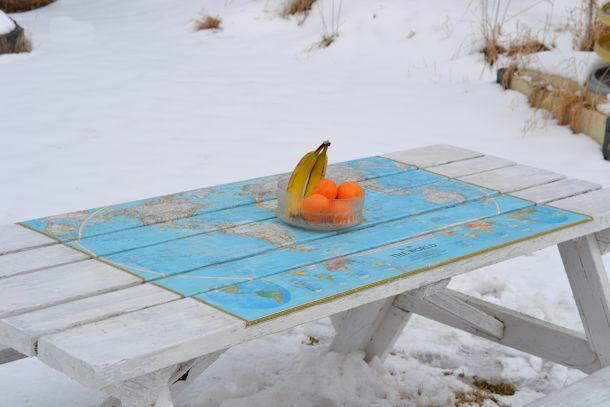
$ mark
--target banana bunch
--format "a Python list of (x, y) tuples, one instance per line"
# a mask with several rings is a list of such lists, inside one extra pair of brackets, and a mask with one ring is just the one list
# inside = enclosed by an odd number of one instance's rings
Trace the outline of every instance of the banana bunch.
[(331, 143), (327, 140), (322, 143), (316, 150), (309, 152), (302, 157), (292, 173), (287, 185), (287, 190), (292, 196), (291, 202), (288, 206), (289, 215), (297, 215), (299, 211), (298, 203), (302, 197), (310, 195), (314, 190), (319, 182), (325, 175), (328, 159), (326, 152)]

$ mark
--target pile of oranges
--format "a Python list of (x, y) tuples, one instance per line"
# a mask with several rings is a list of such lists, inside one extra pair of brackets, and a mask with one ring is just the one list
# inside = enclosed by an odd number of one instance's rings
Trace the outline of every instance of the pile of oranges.
[(320, 180), (315, 189), (311, 195), (303, 199), (301, 206), (301, 213), (302, 217), (311, 222), (326, 223), (330, 223), (338, 225), (345, 224), (352, 222), (355, 216), (356, 206), (362, 200), (358, 198), (364, 195), (363, 189), (356, 182), (343, 182), (338, 187), (333, 180), (325, 178)]

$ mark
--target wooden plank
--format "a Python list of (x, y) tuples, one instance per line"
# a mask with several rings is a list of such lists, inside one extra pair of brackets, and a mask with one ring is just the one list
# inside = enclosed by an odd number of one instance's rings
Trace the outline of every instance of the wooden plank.
[[(36, 344), (39, 337), (71, 328), (75, 326), (86, 324), (113, 317), (118, 315), (175, 300), (182, 297), (169, 291), (150, 284), (142, 284), (133, 287), (81, 299), (6, 318), (0, 320), (0, 342), (9, 346), (28, 356), (34, 356), (36, 352)], [(69, 297), (61, 300), (67, 301)]]
[[(583, 194), (551, 202), (549, 206), (557, 207), (563, 209), (585, 214), (599, 218), (603, 218), (610, 215), (610, 188), (603, 188), (605, 189), (598, 190)], [(604, 227), (595, 232), (605, 229)]]
[(602, 255), (607, 253), (610, 252), (610, 229), (607, 229), (596, 233), (596, 237), (598, 241), (600, 248), (600, 252)]
[[(526, 254), (572, 239), (610, 227), (610, 214), (597, 216), (593, 221), (540, 236), (438, 267), (359, 292), (341, 297), (262, 323), (246, 327), (243, 322), (192, 299), (184, 299), (130, 313), (43, 337), (39, 341), (39, 359), (76, 380), (90, 387), (99, 388), (114, 382), (141, 375), (249, 340), (342, 312), (355, 307), (422, 287), (429, 284), (509, 259)], [(575, 366), (595, 364), (594, 355), (588, 360), (582, 356), (592, 355), (581, 335), (583, 346), (574, 346), (574, 342), (566, 338), (565, 343), (571, 345), (561, 350), (565, 357), (570, 358), (565, 349), (577, 351), (576, 357), (565, 362)], [(515, 343), (519, 344), (522, 338), (514, 338)]]
[(73, 300), (140, 283), (140, 279), (113, 267), (95, 260), (88, 260), (4, 279), (0, 285), (0, 318), (5, 318), (9, 316)]
[(48, 245), (55, 244), (56, 241), (48, 237), (17, 224), (6, 225), (0, 226), (0, 256), (12, 252)]
[(579, 238), (559, 244), (559, 249), (561, 256), (584, 327), (592, 349), (597, 355), (603, 367), (610, 365), (610, 286), (597, 241), (593, 233)]
[(576, 406), (597, 407), (606, 407), (610, 405), (610, 368), (604, 368), (579, 381), (568, 386), (547, 396), (526, 405), (526, 407), (572, 407)]
[[(390, 306), (379, 322), (377, 328), (364, 348), (365, 356), (365, 361), (370, 362), (375, 357), (384, 362), (413, 314), (393, 306)], [(451, 280), (446, 279), (410, 292), (411, 295), (417, 297), (423, 297), (427, 295), (431, 292), (435, 292), (446, 287)], [(394, 302), (397, 297), (393, 297), (390, 301)]]
[(581, 334), (537, 319), (504, 307), (481, 300), (446, 288), (444, 294), (477, 309), (502, 322), (504, 326), (502, 337), (487, 334), (473, 325), (465, 323), (458, 318), (450, 317), (443, 313), (439, 313), (434, 310), (421, 307), (406, 296), (399, 296), (395, 304), (398, 308), (409, 309), (413, 306), (423, 311), (422, 315), (489, 340), (514, 348), (569, 367), (582, 370), (588, 373), (597, 370), (600, 366), (598, 358), (591, 350), (585, 337)]
[(438, 174), (452, 178), (456, 178), (488, 171), (511, 166), (516, 165), (514, 162), (501, 158), (489, 155), (479, 157), (455, 162), (427, 168), (427, 170)]
[(414, 165), (420, 168), (426, 168), (482, 156), (484, 155), (478, 152), (457, 147), (445, 144), (439, 144), (425, 147), (390, 153), (382, 155), (383, 157), (407, 164)]
[[(38, 345), (38, 358), (45, 363), (59, 370), (80, 382), (95, 388), (103, 388), (115, 383), (137, 377), (226, 348), (245, 339), (244, 323), (238, 319), (192, 299), (182, 299), (104, 320), (40, 338)], [(179, 342), (188, 346), (180, 347)]]
[(504, 324), (494, 317), (445, 292), (441, 292), (432, 295), (421, 297), (407, 293), (398, 296), (394, 304), (401, 309), (408, 312), (412, 312), (434, 320), (481, 336), (494, 338), (496, 340), (501, 340), (504, 333)]
[(55, 266), (63, 265), (87, 259), (90, 257), (83, 253), (62, 245), (52, 245), (14, 253), (6, 254), (0, 257), (0, 280), (5, 278), (35, 271)]
[(7, 363), (25, 358), (27, 356), (11, 348), (3, 347), (3, 345), (0, 345), (0, 365)]
[(535, 202), (538, 204), (545, 204), (557, 200), (597, 190), (602, 187), (598, 184), (597, 184), (577, 179), (565, 179), (514, 192), (510, 195)]
[(560, 180), (566, 176), (549, 171), (523, 165), (516, 165), (458, 178), (463, 181), (495, 190), (499, 191), (502, 193), (508, 193)]

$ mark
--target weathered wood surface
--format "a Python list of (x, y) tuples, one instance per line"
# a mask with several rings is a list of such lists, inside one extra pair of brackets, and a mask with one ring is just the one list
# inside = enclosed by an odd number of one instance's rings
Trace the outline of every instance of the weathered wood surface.
[(502, 168), (481, 173), (460, 177), (460, 180), (488, 188), (499, 191), (502, 193), (509, 193), (523, 189), (545, 184), (565, 178), (565, 176), (553, 172), (524, 165), (509, 166), (511, 167)]
[(17, 224), (6, 225), (0, 226), (0, 256), (5, 254), (22, 250), (54, 244), (56, 243), (56, 241), (39, 233), (35, 232)]
[(597, 241), (593, 233), (576, 239), (559, 244), (559, 250), (585, 330), (588, 339), (591, 347), (598, 356), (603, 367), (610, 365), (610, 286)]
[[(365, 353), (365, 360), (368, 362), (376, 357), (382, 361), (386, 359), (412, 315), (412, 313), (407, 311), (402, 310), (394, 306), (389, 306), (384, 314), (381, 315), (374, 331), (363, 349)], [(449, 283), (449, 278), (421, 288), (417, 290), (412, 291), (411, 294), (416, 297), (423, 297), (434, 291), (435, 292), (446, 287)], [(397, 297), (390, 297), (389, 300), (393, 304)]]
[(502, 338), (504, 334), (504, 324), (499, 320), (471, 305), (453, 296), (448, 292), (440, 292), (434, 294), (420, 297), (411, 293), (406, 293), (399, 296), (395, 303), (402, 310), (412, 312), (460, 329), (470, 332), (475, 332), (480, 336), (491, 337), (498, 340)]
[(75, 263), (17, 276), (3, 280), (0, 284), (0, 318), (5, 318), (15, 314), (53, 305), (122, 288), (140, 283), (140, 279), (106, 264), (93, 260), (89, 260)]
[(526, 407), (574, 407), (578, 406), (589, 407), (606, 407), (610, 405), (610, 368), (604, 368), (581, 380), (540, 399), (526, 405)]
[(422, 301), (414, 301), (408, 293), (399, 296), (394, 304), (398, 308), (413, 311), (424, 316), (484, 338), (540, 357), (563, 365), (590, 373), (600, 368), (600, 364), (596, 354), (592, 352), (584, 335), (497, 305), (451, 290), (447, 289), (442, 293), (445, 298), (450, 298), (472, 307), (503, 325), (503, 329), (492, 332), (480, 326), (479, 322), (485, 319), (468, 312), (457, 314), (454, 309), (441, 308), (437, 306), (431, 307)]
[[(581, 204), (586, 201), (603, 199), (607, 192), (592, 196), (593, 192), (557, 202), (561, 205), (574, 205), (596, 218), (592, 221), (556, 231), (463, 259), (451, 264), (442, 264), (423, 272), (392, 281), (300, 310), (286, 316), (277, 316), (272, 320), (248, 327), (240, 320), (192, 299), (176, 300), (172, 293), (163, 299), (154, 293), (141, 304), (136, 299), (135, 306), (119, 301), (113, 306), (111, 292), (88, 298), (91, 294), (82, 292), (79, 300), (56, 301), (54, 306), (35, 305), (36, 311), (23, 313), (23, 308), (11, 310), (15, 315), (0, 322), (0, 344), (2, 332), (9, 331), (22, 350), (34, 355), (38, 343), (40, 359), (86, 385), (101, 388), (145, 375), (254, 338), (341, 312), (345, 318), (350, 309), (387, 298), (491, 264), (610, 227), (610, 209), (608, 204)], [(536, 173), (521, 171), (521, 176), (515, 175), (515, 167), (499, 160), (480, 160), (481, 153), (454, 150), (443, 147), (435, 153), (430, 150), (421, 154), (418, 162), (411, 160), (410, 164), (422, 167), (445, 167), (444, 171), (454, 171), (451, 176), (490, 178), (483, 175), (495, 172), (500, 179), (498, 184), (505, 189), (521, 190), (558, 180), (557, 175), (548, 172)], [(378, 346), (371, 339), (367, 347), (378, 349), (377, 354), (383, 354), (392, 342), (392, 335), (405, 319), (405, 312), (391, 307), (379, 326), (387, 335), (378, 336)], [(381, 255), (378, 253), (406, 244), (399, 239), (388, 248), (383, 242), (350, 250), (362, 252), (357, 257), (363, 259)], [(588, 362), (584, 354), (579, 354), (574, 363), (584, 370)], [(386, 184), (391, 185), (398, 177), (399, 171), (394, 175), (387, 175)], [(573, 189), (567, 188), (565, 194), (558, 193), (557, 199), (574, 194)], [(62, 318), (62, 314), (67, 311), (74, 313), (74, 318)], [(269, 265), (270, 256), (255, 267)], [(409, 154), (401, 153), (403, 162), (407, 162)], [(297, 255), (299, 251), (286, 254), (290, 259)], [(407, 243), (414, 235), (404, 235)], [(459, 161), (478, 161), (459, 165)], [(53, 269), (36, 272), (23, 275), (33, 275)], [(341, 317), (334, 317), (337, 323), (341, 323)], [(473, 220), (463, 217), (462, 223)], [(424, 230), (433, 231), (440, 226)], [(323, 257), (312, 261), (325, 261)], [(417, 170), (408, 170), (414, 175)], [(7, 277), (6, 281), (18, 277)], [(49, 302), (55, 301), (51, 295)]]
[(143, 284), (117, 291), (110, 292), (52, 306), (0, 320), (0, 341), (28, 356), (35, 356), (37, 341), (39, 337), (71, 328), (76, 326), (94, 322), (141, 309), (179, 299), (180, 296), (169, 291), (150, 284)]
[(426, 168), (454, 162), (482, 156), (484, 155), (478, 152), (444, 144), (436, 145), (385, 154), (381, 156), (407, 164), (414, 165), (420, 168)]
[(456, 178), (480, 173), (488, 171), (511, 166), (516, 165), (514, 162), (493, 156), (486, 155), (478, 157), (427, 168), (428, 171), (452, 178)]
[(564, 179), (561, 180), (538, 186), (513, 192), (511, 195), (532, 201), (538, 204), (545, 204), (556, 200), (578, 195), (600, 189), (600, 185), (586, 181), (575, 179)]
[(0, 256), (0, 281), (5, 278), (52, 267), (72, 263), (90, 258), (88, 256), (74, 249), (61, 245), (52, 245), (24, 251), (11, 253)]
[(602, 255), (607, 253), (610, 252), (610, 229), (607, 229), (600, 232), (596, 233), (596, 237), (598, 241), (600, 247), (600, 251)]

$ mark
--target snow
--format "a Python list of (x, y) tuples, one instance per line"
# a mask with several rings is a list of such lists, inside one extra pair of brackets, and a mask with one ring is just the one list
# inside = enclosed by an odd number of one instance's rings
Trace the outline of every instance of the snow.
[[(347, 0), (342, 3), (338, 38), (329, 48), (319, 49), (323, 28), (317, 7), (300, 26), (298, 18), (280, 18), (280, 0), (182, 0), (146, 0), (91, 2), (61, 0), (48, 7), (14, 16), (32, 37), (33, 53), (0, 56), (0, 224), (291, 170), (301, 154), (328, 137), (333, 143), (329, 160), (338, 161), (437, 143), (450, 143), (610, 186), (610, 164), (602, 159), (599, 146), (585, 135), (576, 135), (533, 111), (522, 94), (504, 91), (494, 83), (496, 72), (482, 63), (478, 2), (447, 0)], [(385, 363), (364, 364), (357, 353), (345, 356), (327, 351), (334, 331), (326, 319), (238, 346), (225, 353), (179, 400), (178, 406), (387, 406), (454, 405), (456, 391), (471, 391), (473, 377), (516, 383), (516, 395), (495, 397), (500, 405), (519, 406), (583, 377), (580, 373), (415, 316)], [(582, 332), (582, 327), (556, 247), (455, 278), (449, 287)], [(31, 358), (0, 366), (0, 404), (15, 406), (99, 405), (105, 395), (82, 387)], [(571, 75), (564, 67), (576, 63), (585, 72), (597, 62), (591, 54), (571, 51), (569, 34), (559, 29), (574, 1), (555, 0), (550, 34), (558, 47), (539, 56), (546, 67)], [(513, 7), (506, 31), (516, 30), (517, 22), (539, 29), (548, 22), (548, 2), (523, 0)], [(222, 31), (194, 32), (192, 21), (203, 13), (222, 17)], [(330, 0), (323, 0), (326, 22), (331, 25)], [(310, 335), (321, 342), (309, 346)]]
[(14, 21), (5, 14), (5, 13), (0, 10), (0, 35), (8, 33), (12, 31), (15, 27)]

